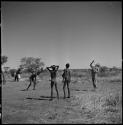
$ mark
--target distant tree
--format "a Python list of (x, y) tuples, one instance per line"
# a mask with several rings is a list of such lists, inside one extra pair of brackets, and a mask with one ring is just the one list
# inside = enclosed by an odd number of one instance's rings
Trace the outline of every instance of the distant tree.
[(15, 69), (10, 69), (9, 71), (12, 77), (14, 77), (15, 73), (17, 70)]
[(100, 72), (105, 73), (108, 69), (108, 67), (106, 66), (101, 66), (100, 71)]
[(114, 70), (118, 70), (118, 67), (114, 66), (111, 68)]
[(28, 57), (24, 57), (21, 59), (21, 63), (20, 67), (27, 70), (29, 72), (31, 72), (35, 70), (38, 71), (38, 70), (42, 70), (45, 64), (44, 63), (41, 59), (41, 58)]
[(100, 71), (98, 75), (99, 76), (103, 77), (104, 76), (108, 76), (109, 75), (108, 70), (109, 72), (109, 68), (106, 66), (101, 66), (100, 69)]
[(9, 71), (10, 67), (3, 67), (5, 72), (5, 73), (9, 73)]
[(6, 56), (2, 56), (1, 59), (1, 63), (2, 65), (8, 61), (8, 57)]

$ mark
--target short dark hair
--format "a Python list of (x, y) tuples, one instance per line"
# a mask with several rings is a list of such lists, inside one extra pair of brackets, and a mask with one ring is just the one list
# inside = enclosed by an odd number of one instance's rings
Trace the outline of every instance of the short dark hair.
[(70, 64), (68, 62), (66, 65), (66, 68), (69, 68)]

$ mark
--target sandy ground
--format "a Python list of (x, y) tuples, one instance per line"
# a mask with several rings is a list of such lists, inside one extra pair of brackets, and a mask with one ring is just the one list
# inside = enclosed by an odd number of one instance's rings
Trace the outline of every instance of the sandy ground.
[[(63, 84), (60, 79), (58, 82), (58, 88), (60, 96), (60, 97), (59, 101), (56, 97), (56, 92), (54, 88), (54, 97), (53, 101), (50, 101), (50, 83), (49, 79), (45, 78), (47, 79), (43, 79), (37, 83), (36, 90), (32, 90), (32, 85), (31, 87), (28, 91), (24, 91), (24, 90), (30, 82), (22, 80), (19, 82), (8, 81), (5, 85), (2, 85), (2, 123), (5, 124), (15, 124), (15, 123), (19, 124), (34, 123), (32, 124), (51, 123), (83, 123), (87, 124), (98, 123), (122, 123), (122, 89), (122, 82), (117, 81), (111, 82), (110, 83), (111, 79), (98, 79), (97, 89), (94, 91), (91, 81), (82, 78), (75, 80), (75, 79), (71, 82), (70, 86), (71, 92), (71, 98), (69, 98), (63, 99)], [(106, 98), (108, 98), (108, 96), (111, 100), (111, 97), (117, 97), (118, 101), (111, 103), (106, 105)]]

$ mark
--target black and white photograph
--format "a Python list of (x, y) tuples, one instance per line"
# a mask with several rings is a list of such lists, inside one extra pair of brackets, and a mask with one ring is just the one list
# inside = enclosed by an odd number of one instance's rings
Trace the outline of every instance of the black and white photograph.
[(0, 115), (2, 124), (122, 124), (122, 1), (50, 1), (2, 1), (1, 4), (1, 106), (0, 104), (1, 111)]

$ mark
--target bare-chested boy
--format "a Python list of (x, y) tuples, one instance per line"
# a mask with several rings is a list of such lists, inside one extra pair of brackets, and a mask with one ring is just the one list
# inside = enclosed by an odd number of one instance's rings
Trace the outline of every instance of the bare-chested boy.
[(36, 82), (37, 75), (38, 75), (43, 71), (41, 70), (38, 71), (34, 70), (30, 73), (32, 73), (30, 77), (29, 76), (30, 83), (27, 88), (28, 89), (26, 89), (27, 91), (33, 82), (33, 90), (35, 90)]
[(63, 84), (64, 82), (63, 86), (64, 98), (66, 98), (65, 89), (67, 84), (68, 94), (68, 98), (70, 98), (70, 90), (69, 85), (71, 81), (71, 74), (69, 68), (69, 67), (70, 66), (68, 62), (66, 65), (66, 69), (65, 67), (62, 77), (63, 77)]
[(26, 90), (28, 90), (32, 83), (33, 81), (33, 90), (35, 90), (36, 82), (36, 76), (37, 76), (35, 71), (34, 70), (29, 78), (30, 82), (30, 83), (27, 88)]
[(91, 65), (94, 63), (94, 59), (90, 64), (91, 70), (92, 81), (94, 89), (97, 88), (96, 85), (97, 79), (96, 81), (97, 77), (97, 73), (99, 72), (99, 66), (100, 68), (99, 64), (94, 65), (96, 66)]
[(21, 73), (21, 69), (20, 68), (16, 71), (15, 76), (15, 81), (19, 82), (20, 77), (19, 79), (19, 77)]
[(59, 100), (59, 95), (57, 87), (57, 83), (56, 79), (57, 73), (59, 66), (52, 65), (52, 66), (46, 68), (49, 70), (49, 71), (51, 75), (51, 101), (53, 98), (53, 87), (55, 84), (55, 88), (57, 93), (57, 97)]

